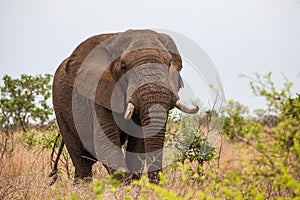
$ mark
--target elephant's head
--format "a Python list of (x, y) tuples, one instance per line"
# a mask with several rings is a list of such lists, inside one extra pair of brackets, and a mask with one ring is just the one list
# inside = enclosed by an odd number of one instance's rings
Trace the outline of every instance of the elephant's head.
[[(67, 73), (71, 74), (69, 80), (71, 85), (75, 87), (83, 95), (94, 100), (98, 104), (116, 113), (122, 113), (127, 120), (133, 117), (138, 118), (143, 128), (143, 132), (145, 140), (145, 152), (153, 152), (163, 148), (165, 129), (167, 119), (168, 111), (174, 107), (188, 113), (194, 113), (198, 112), (198, 107), (192, 108), (182, 104), (179, 99), (178, 94), (179, 89), (183, 87), (183, 82), (179, 72), (182, 68), (182, 59), (173, 40), (168, 35), (148, 30), (128, 30), (128, 31), (111, 35), (107, 35), (107, 39), (100, 43), (95, 35), (94, 40), (90, 40), (89, 48), (82, 48), (78, 54), (81, 59), (81, 63), (75, 55), (70, 57), (67, 67)], [(71, 67), (79, 63), (80, 67)]]

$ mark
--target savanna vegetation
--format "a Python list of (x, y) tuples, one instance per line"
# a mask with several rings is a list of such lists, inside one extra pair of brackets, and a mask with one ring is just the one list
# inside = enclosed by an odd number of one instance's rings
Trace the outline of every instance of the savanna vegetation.
[[(0, 199), (167, 199), (300, 199), (300, 94), (292, 94), (292, 83), (286, 80), (281, 87), (272, 82), (272, 72), (265, 75), (256, 74), (250, 77), (244, 76), (249, 82), (254, 95), (265, 99), (267, 108), (254, 110), (255, 115), (251, 115), (247, 107), (236, 101), (230, 99), (222, 111), (218, 113), (214, 110), (207, 110), (190, 119), (170, 115), (166, 138), (170, 140), (179, 140), (180, 144), (188, 143), (188, 149), (177, 146), (179, 154), (175, 156), (176, 162), (166, 167), (160, 175), (161, 181), (159, 185), (150, 184), (145, 176), (140, 180), (126, 186), (119, 183), (108, 176), (103, 166), (99, 162), (93, 167), (94, 179), (92, 183), (73, 184), (73, 178), (74, 170), (66, 150), (64, 149), (59, 165), (59, 173), (57, 182), (49, 187), (52, 179), (47, 176), (51, 173), (53, 163), (61, 138), (55, 121), (52, 117), (53, 112), (49, 100), (51, 96), (51, 75), (46, 74), (37, 76), (25, 75), (15, 79), (7, 75), (2, 77), (3, 83), (0, 89)], [(215, 131), (211, 126), (212, 119), (216, 117), (223, 123), (217, 138), (218, 145), (212, 145), (208, 138)], [(191, 122), (196, 122), (198, 127), (190, 126)], [(195, 136), (190, 139), (191, 132)]]

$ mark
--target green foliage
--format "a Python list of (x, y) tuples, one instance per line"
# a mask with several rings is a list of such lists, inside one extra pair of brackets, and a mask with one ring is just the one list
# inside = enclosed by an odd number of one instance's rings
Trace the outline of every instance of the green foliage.
[(97, 199), (99, 199), (99, 200), (104, 198), (106, 189), (109, 187), (110, 187), (110, 192), (116, 195), (116, 187), (121, 186), (120, 182), (114, 179), (110, 176), (108, 176), (103, 180), (94, 180), (93, 185), (93, 190), (95, 194)]
[(214, 155), (214, 150), (215, 148), (211, 146), (212, 145), (208, 142), (206, 137), (202, 137), (198, 135), (194, 138), (194, 139), (189, 148), (180, 160), (183, 164), (184, 162), (184, 160), (188, 159), (191, 163), (195, 160), (197, 160), (199, 164), (204, 165), (202, 164), (206, 161), (210, 161), (213, 159)]
[[(249, 133), (246, 137), (240, 139), (251, 147), (257, 150), (261, 156), (256, 160), (257, 168), (262, 169), (255, 172), (262, 178), (264, 182), (269, 184), (266, 190), (273, 191), (268, 193), (271, 195), (276, 192), (281, 195), (294, 196), (299, 196), (299, 189), (300, 179), (300, 158), (299, 154), (300, 128), (300, 98), (298, 93), (295, 98), (292, 98), (291, 89), (292, 83), (286, 81), (281, 90), (277, 91), (274, 83), (271, 78), (271, 73), (269, 73), (262, 77), (256, 74), (256, 78), (251, 79), (250, 85), (254, 94), (265, 98), (268, 106), (267, 112), (272, 113), (276, 113), (279, 120), (279, 124), (273, 128), (265, 127), (264, 131), (260, 131), (262, 128), (262, 124), (258, 121), (252, 124), (248, 123), (242, 127)], [(244, 128), (248, 126), (248, 129)]]
[(38, 139), (36, 137), (36, 131), (32, 130), (32, 131), (25, 132), (25, 133), (21, 135), (21, 140), (23, 144), (26, 149), (30, 149), (34, 147), (38, 144)]
[[(153, 192), (158, 195), (160, 199), (169, 200), (174, 200), (172, 199), (179, 200), (184, 199), (173, 192), (165, 189), (157, 185), (149, 183), (149, 182), (146, 178), (142, 177), (142, 179), (137, 181), (134, 181), (134, 184), (139, 186), (145, 189), (143, 190), (146, 191), (150, 191), (151, 193)], [(144, 197), (146, 197), (146, 193), (144, 193)]]
[(238, 102), (233, 100), (229, 100), (227, 105), (224, 109), (225, 118), (223, 128), (223, 133), (226, 134), (229, 139), (233, 140), (240, 136), (243, 137), (245, 133), (243, 130), (243, 126), (247, 125), (247, 121), (244, 116), (249, 113), (249, 111), (247, 107)]
[(276, 135), (281, 143), (282, 148), (286, 150), (293, 146), (295, 141), (300, 141), (300, 93), (299, 95), (298, 93), (296, 98), (290, 98), (281, 104), (280, 107), (281, 112), (278, 117), (279, 117), (280, 121), (279, 126), (282, 131), (285, 134), (279, 134), (280, 130), (274, 129)]
[[(3, 77), (4, 86), (0, 86), (0, 108), (1, 124), (8, 126), (12, 129), (17, 129), (22, 128), (24, 132), (28, 130), (29, 124), (32, 123), (43, 125), (48, 121), (53, 112), (47, 101), (51, 96), (51, 81), (52, 75), (49, 74), (33, 76), (24, 74), (22, 74), (20, 78), (15, 79), (7, 75)], [(1, 129), (5, 127), (0, 127)]]
[[(300, 150), (299, 146), (300, 136), (300, 98), (298, 93), (294, 99), (291, 92), (292, 83), (286, 80), (282, 88), (278, 90), (278, 88), (272, 80), (272, 73), (267, 73), (269, 74), (262, 76), (256, 73), (254, 78), (248, 77), (254, 95), (265, 98), (267, 109), (257, 109), (255, 112), (258, 118), (248, 117), (248, 108), (230, 99), (227, 106), (224, 110), (225, 118), (223, 131), (230, 140), (246, 144), (249, 148), (258, 153), (258, 156), (251, 160), (246, 164), (246, 168), (243, 173), (237, 171), (226, 175), (226, 179), (234, 180), (235, 186), (231, 184), (225, 185), (217, 183), (216, 186), (218, 192), (217, 197), (241, 199), (261, 199), (277, 197), (295, 197), (299, 196), (300, 172)], [(275, 117), (278, 122), (271, 125), (264, 121)]]
[(270, 72), (265, 75), (261, 75), (257, 73), (253, 76), (255, 77), (250, 77), (243, 75), (243, 77), (250, 79), (250, 86), (254, 95), (262, 97), (264, 97), (266, 101), (266, 103), (268, 107), (268, 111), (272, 113), (276, 113), (276, 114), (280, 113), (282, 103), (286, 101), (292, 97), (291, 89), (293, 85), (291, 81), (290, 83), (285, 76), (285, 81), (282, 88), (278, 90), (278, 86), (277, 88), (272, 78), (272, 72)]
[[(214, 151), (216, 150), (208, 140), (207, 135), (200, 133), (198, 129), (199, 127), (200, 121), (203, 116), (197, 116), (191, 117), (187, 115), (179, 114), (174, 118), (180, 119), (173, 124), (173, 126), (168, 125), (167, 130), (171, 136), (169, 140), (171, 146), (176, 149), (177, 154), (175, 160), (183, 164), (186, 162), (192, 163), (195, 161), (198, 163), (199, 167), (198, 169), (202, 169), (204, 163), (212, 161), (215, 157), (216, 152)], [(212, 112), (207, 111), (205, 116), (206, 120), (211, 119)], [(209, 123), (205, 123), (205, 125), (209, 126)], [(169, 121), (171, 121), (170, 116), (169, 117)], [(208, 127), (205, 128), (209, 129)]]
[(70, 192), (68, 195), (70, 200), (80, 200), (81, 198), (79, 195), (73, 192)]
[(48, 126), (47, 133), (42, 135), (39, 139), (38, 137), (38, 142), (41, 146), (43, 149), (47, 149), (58, 148), (60, 143), (61, 143), (62, 139), (62, 137), (60, 133), (56, 123), (53, 123)]
[(53, 123), (46, 129), (48, 130), (39, 131), (35, 129), (31, 129), (26, 132), (23, 133), (18, 135), (17, 140), (22, 143), (23, 146), (28, 150), (29, 150), (37, 146), (41, 147), (43, 150), (46, 149), (50, 150), (54, 148), (53, 147), (57, 148), (61, 142), (62, 138), (61, 134), (59, 134), (59, 132), (58, 128), (55, 123)]

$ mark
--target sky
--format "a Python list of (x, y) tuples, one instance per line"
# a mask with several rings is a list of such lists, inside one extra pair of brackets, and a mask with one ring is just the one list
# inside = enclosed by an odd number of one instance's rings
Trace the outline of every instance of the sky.
[(281, 86), (283, 82), (282, 73), (294, 83), (293, 92), (300, 92), (300, 0), (294, 0), (205, 0), (192, 0), (188, 1), (168, 0), (156, 0), (146, 1), (134, 0), (118, 1), (114, 0), (106, 1), (93, 0), (79, 1), (70, 0), (64, 1), (54, 0), (50, 1), (30, 0), (25, 1), (13, 0), (0, 0), (0, 79), (5, 74), (16, 77), (23, 73), (32, 74), (54, 73), (57, 67), (65, 58), (69, 56), (76, 46), (85, 39), (95, 34), (124, 31), (128, 29), (135, 29), (154, 28), (171, 30), (184, 35), (198, 44), (207, 54), (213, 62), (221, 78), (225, 94), (227, 99), (234, 99), (248, 106), (253, 110), (264, 106), (263, 99), (252, 95), (248, 80), (239, 76), (241, 74), (251, 75), (256, 72), (263, 74), (272, 71), (276, 85)]

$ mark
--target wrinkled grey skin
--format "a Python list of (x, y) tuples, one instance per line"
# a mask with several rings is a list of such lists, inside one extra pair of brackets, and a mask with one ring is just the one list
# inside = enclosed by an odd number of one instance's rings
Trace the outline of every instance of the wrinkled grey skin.
[[(64, 60), (55, 73), (53, 85), (53, 104), (58, 124), (65, 144), (75, 167), (75, 179), (87, 179), (92, 177), (92, 165), (99, 159), (111, 175), (121, 166), (127, 171), (124, 175), (114, 175), (116, 179), (124, 180), (139, 179), (146, 163), (150, 183), (159, 183), (158, 173), (162, 168), (162, 151), (164, 143), (165, 129), (169, 110), (173, 108), (178, 98), (178, 91), (183, 86), (179, 72), (182, 67), (182, 61), (175, 44), (171, 38), (167, 35), (148, 30), (130, 30), (120, 33), (96, 35), (82, 42), (68, 58)], [(131, 119), (139, 128), (132, 128), (132, 124), (124, 119), (125, 110), (129, 102), (135, 106)], [(89, 141), (83, 144), (80, 134), (85, 134)], [(121, 146), (127, 141), (125, 157), (121, 150)], [(91, 51), (97, 47), (99, 52), (91, 56)], [(141, 83), (137, 87), (137, 82), (147, 80), (145, 84)], [(149, 116), (149, 110), (153, 109), (159, 105)], [(86, 61), (89, 54), (92, 61)], [(78, 129), (86, 131), (79, 134)], [(117, 99), (117, 105), (111, 104)], [(116, 148), (112, 148), (110, 144), (114, 144)], [(118, 97), (112, 101), (112, 96)], [(97, 78), (100, 71), (102, 76)], [(103, 64), (104, 59), (109, 61)]]

